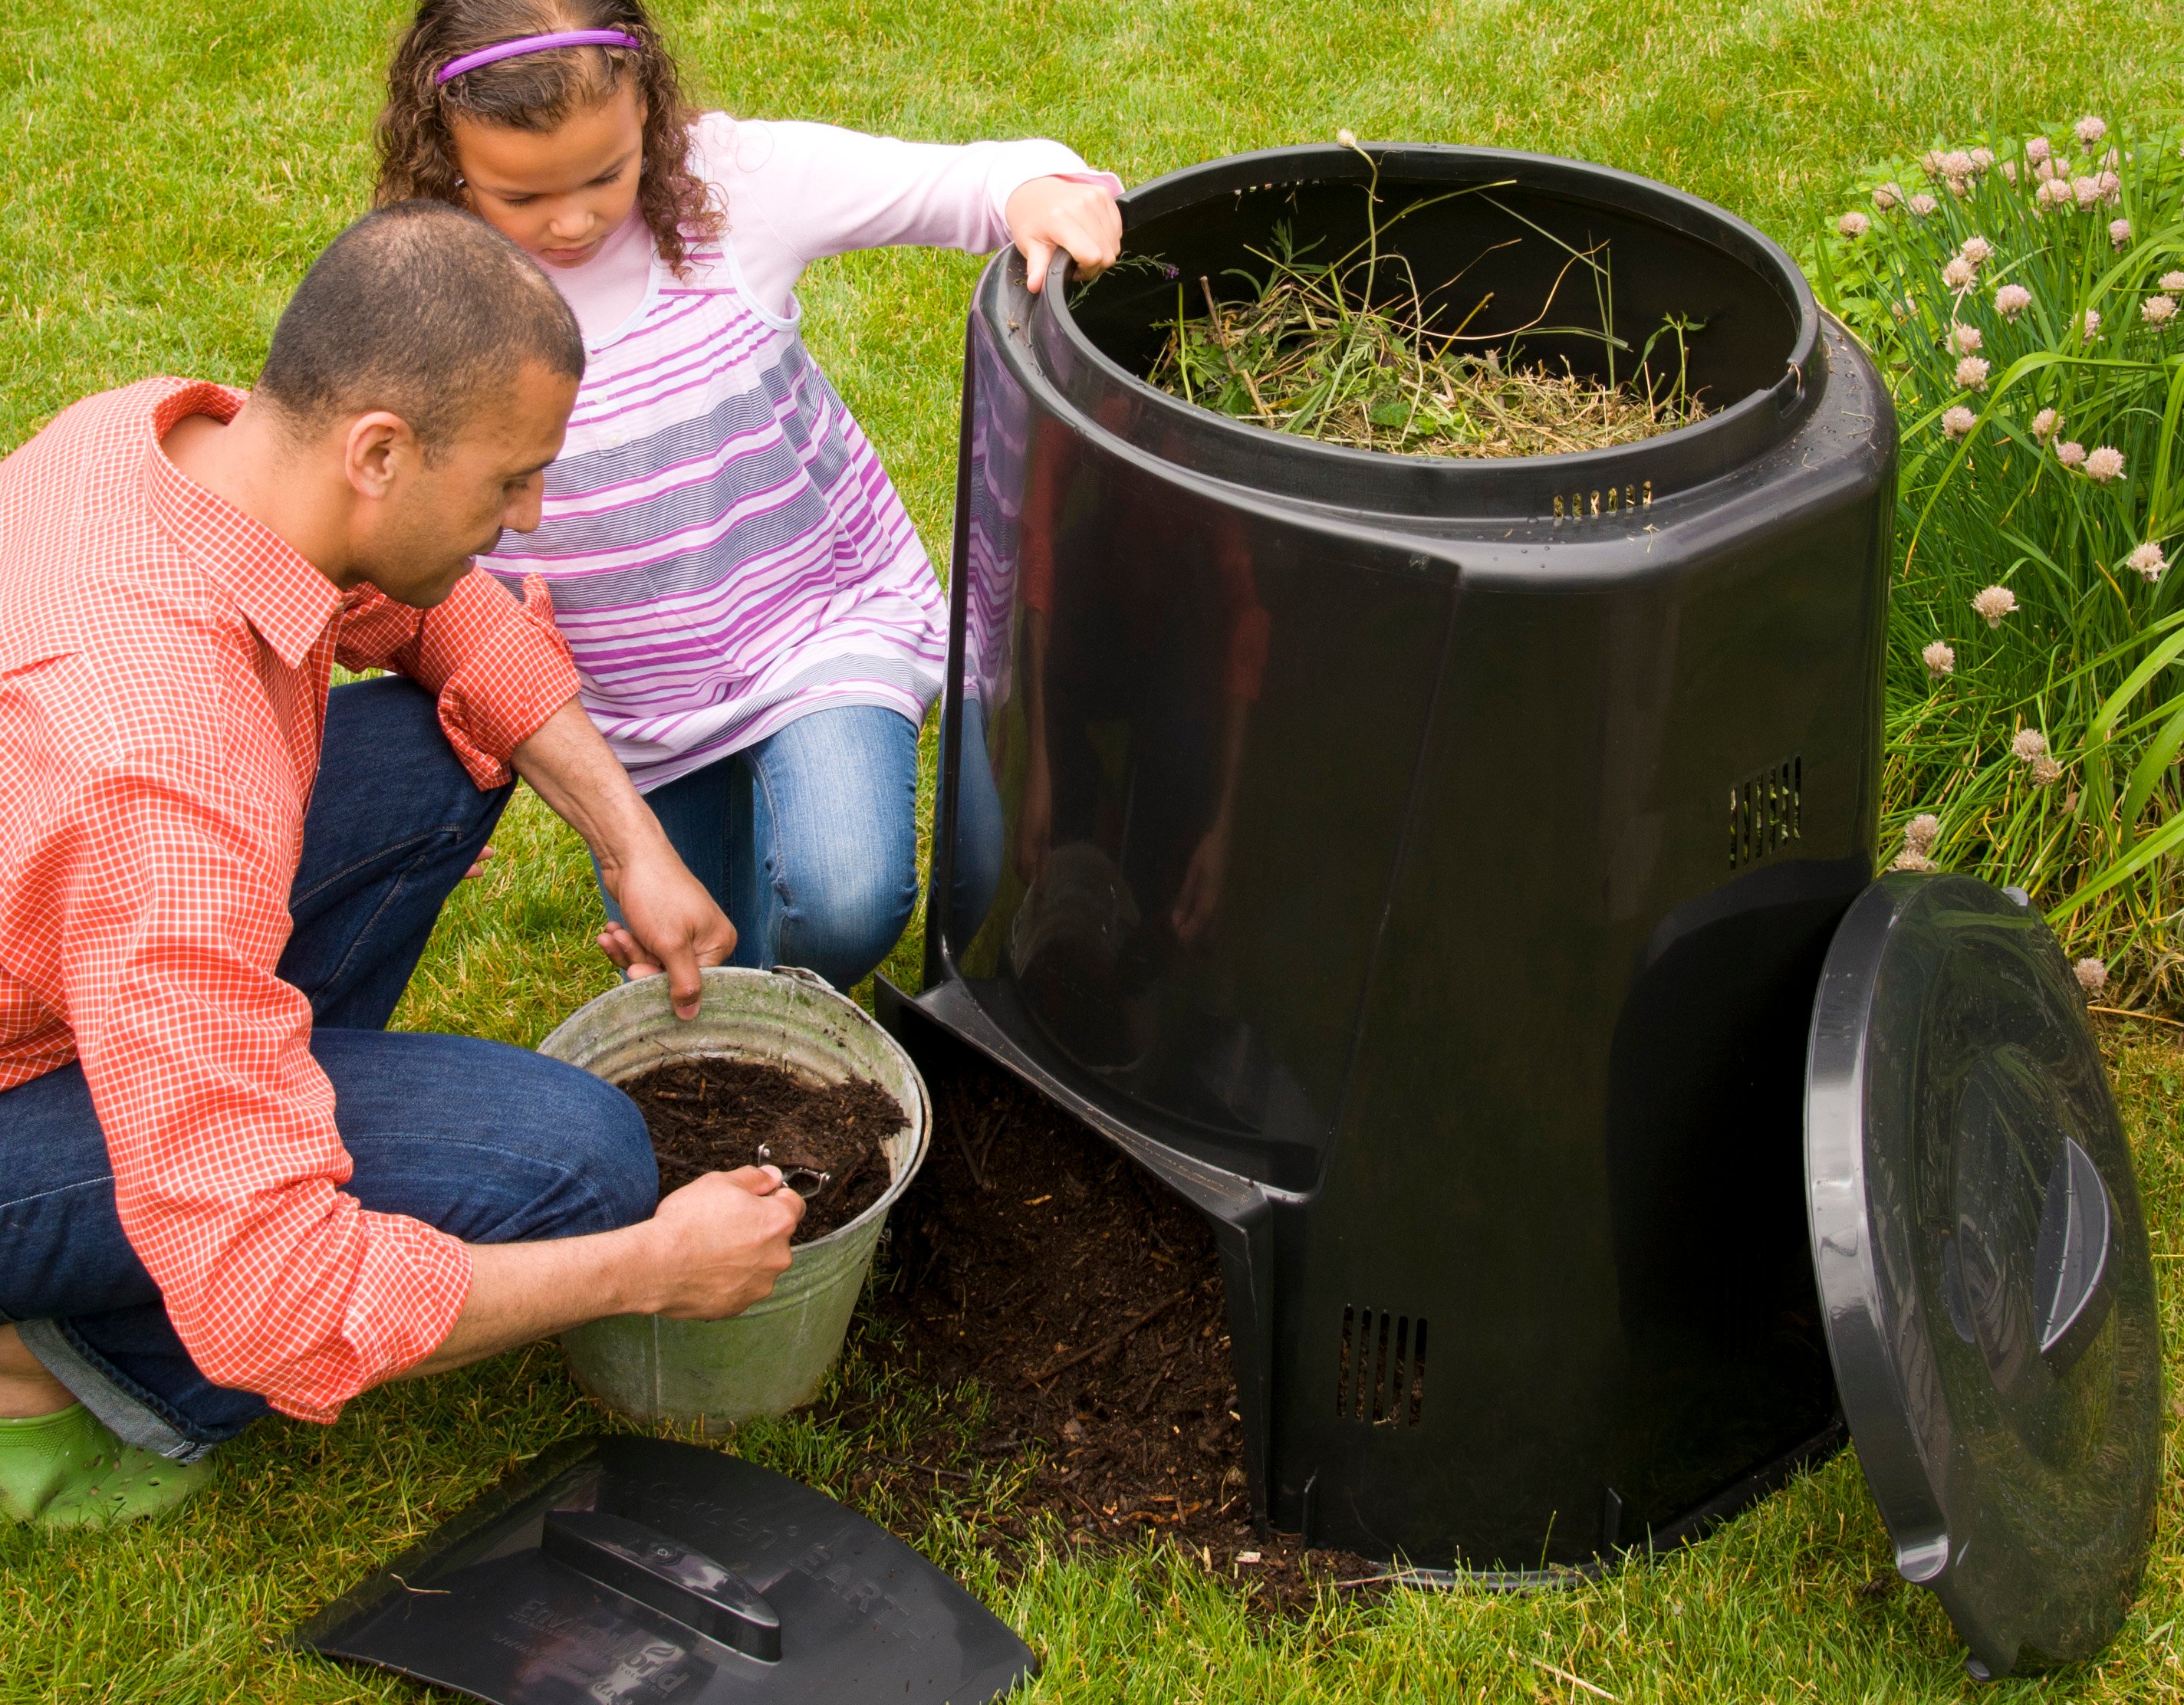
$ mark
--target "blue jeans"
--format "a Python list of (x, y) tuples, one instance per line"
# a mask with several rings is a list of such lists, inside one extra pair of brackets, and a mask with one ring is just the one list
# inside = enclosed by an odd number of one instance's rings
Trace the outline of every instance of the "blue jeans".
[[(854, 988), (878, 965), (900, 937), (916, 903), (918, 728), (885, 707), (854, 705), (816, 710), (789, 723), (766, 739), (652, 790), (646, 797), (679, 856), (727, 913), (738, 934), (732, 964), (759, 969), (786, 964), (814, 970), (838, 989)], [(966, 737), (983, 743), (974, 703), (966, 716)], [(959, 873), (958, 887), (985, 880), (976, 871)], [(608, 913), (619, 922), (621, 912), (608, 896)]]
[[(462, 1037), (383, 1031), (447, 897), (497, 822), (509, 790), (478, 791), (440, 733), (432, 698), (406, 680), (388, 676), (335, 688), (330, 698), (321, 764), (289, 902), (294, 925), (278, 975), (309, 997), (315, 1019), (311, 1051), (335, 1087), (337, 1128), (355, 1168), (347, 1190), (370, 1210), (411, 1215), (474, 1243), (522, 1241), (611, 1229), (649, 1216), (656, 1200), (657, 1171), (641, 1116), (621, 1091), (578, 1069), (506, 1045)], [(257, 1394), (214, 1386), (193, 1365), (117, 1219), (107, 1148), (81, 1067), (71, 1064), (0, 1094), (0, 1322), (14, 1321), (40, 1363), (125, 1441), (185, 1462), (197, 1459), (268, 1409)]]

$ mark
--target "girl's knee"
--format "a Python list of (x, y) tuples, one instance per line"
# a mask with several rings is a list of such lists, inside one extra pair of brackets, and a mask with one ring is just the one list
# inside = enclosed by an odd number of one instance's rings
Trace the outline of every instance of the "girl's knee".
[(852, 987), (879, 964), (901, 936), (915, 908), (917, 892), (913, 858), (897, 869), (864, 864), (845, 867), (823, 867), (801, 882), (787, 885), (775, 961), (811, 968), (838, 988)]

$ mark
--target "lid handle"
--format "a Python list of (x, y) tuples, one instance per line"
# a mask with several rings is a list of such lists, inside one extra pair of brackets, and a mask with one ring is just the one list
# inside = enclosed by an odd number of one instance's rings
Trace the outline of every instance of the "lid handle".
[(2051, 1172), (2043, 1206), (2036, 1258), (2035, 1300), (2041, 1355), (2059, 1379), (2081, 1357), (2106, 1320), (2112, 1302), (2108, 1277), (2114, 1227), (2111, 1202), (2096, 1164), (2075, 1141), (2066, 1136)]
[(613, 1515), (594, 1512), (551, 1510), (545, 1514), (541, 1548), (543, 1554), (605, 1586), (743, 1654), (768, 1663), (782, 1658), (780, 1619), (769, 1602), (733, 1569), (649, 1526)]

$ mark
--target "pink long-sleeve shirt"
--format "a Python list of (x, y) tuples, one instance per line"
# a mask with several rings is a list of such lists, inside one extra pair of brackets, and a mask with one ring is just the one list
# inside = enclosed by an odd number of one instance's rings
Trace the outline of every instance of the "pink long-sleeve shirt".
[[(1121, 192), (1119, 179), (1092, 169), (1061, 143), (1038, 139), (947, 145), (906, 142), (814, 122), (739, 120), (718, 113), (704, 116), (693, 131), (692, 163), (724, 203), (735, 264), (755, 305), (777, 316), (794, 317), (794, 288), (805, 268), (817, 260), (864, 248), (921, 244), (986, 253), (1010, 242), (1006, 203), (1017, 188), (1039, 176), (1058, 176)], [(635, 211), (599, 251), (577, 267), (546, 269), (577, 314), (587, 339), (604, 339), (624, 322), (644, 300), (654, 256), (649, 230)]]
[(984, 252), (1008, 242), (1007, 199), (1032, 178), (1066, 175), (1119, 193), (1121, 184), (1055, 142), (917, 144), (811, 123), (738, 120), (716, 113), (694, 126), (691, 159), (727, 215), (722, 236), (697, 244), (682, 275), (667, 270), (635, 214), (581, 266), (547, 269), (579, 318), (589, 361), (561, 457), (547, 472), (543, 523), (533, 535), (507, 538), (486, 564), (513, 587), (532, 575), (549, 582), (593, 720), (642, 788), (655, 786), (756, 742), (800, 715), (838, 704), (883, 704), (919, 721), (939, 688), (945, 647), (945, 610), (931, 566), (876, 453), (801, 344), (794, 285), (811, 261), (860, 248), (911, 242)]

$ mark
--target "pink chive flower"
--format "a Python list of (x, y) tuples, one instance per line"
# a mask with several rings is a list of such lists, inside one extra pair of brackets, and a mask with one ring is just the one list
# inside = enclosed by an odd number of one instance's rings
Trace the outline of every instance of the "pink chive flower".
[(1972, 263), (1960, 255), (1951, 258), (1943, 268), (1942, 276), (1945, 286), (1953, 292), (1961, 292), (1970, 289), (1975, 281), (1975, 271)]
[(2103, 991), (2109, 980), (2109, 971), (2103, 961), (2089, 957), (2079, 959), (2073, 967), (2073, 974), (2079, 985), (2088, 997), (2097, 996)]
[(2088, 308), (2074, 322), (2080, 333), (2083, 342), (2089, 343), (2098, 339), (2103, 319), (2098, 311)]
[(2052, 145), (2045, 136), (2035, 136), (2025, 142), (2023, 151), (2025, 158), (2036, 163), (2047, 160), (2052, 157)]
[(1890, 182), (1876, 187), (1872, 193), (1872, 200), (1878, 209), (1885, 212), (1901, 205), (1905, 198), (1904, 192), (1898, 185)]
[(2125, 458), (2120, 451), (2112, 447), (2103, 446), (2094, 448), (2086, 458), (2084, 470), (2087, 476), (2098, 482), (2106, 484), (2122, 475), (2125, 469)]
[(2061, 779), (2064, 773), (2061, 764), (2050, 756), (2043, 754), (2030, 761), (2030, 778), (2035, 786), (2043, 787), (2052, 786)]
[(1965, 239), (1959, 247), (1958, 253), (1975, 266), (1983, 265), (1992, 259), (1995, 253), (1994, 246), (1987, 238), (1976, 234)]
[(1944, 176), (1960, 178), (1969, 176), (1977, 169), (1970, 153), (1962, 150), (1953, 150), (1941, 156), (1939, 164)]
[(2102, 192), (2098, 179), (2089, 175), (2081, 175), (2071, 180), (2070, 187), (2071, 194), (2079, 209), (2089, 209), (2099, 201)]
[(2004, 160), (2000, 163), (1999, 169), (2008, 182), (2014, 186), (2019, 182), (2019, 165), (2015, 160)]
[(2184, 293), (2184, 270), (2173, 270), (2163, 274), (2159, 281), (2160, 288), (2164, 292), (2175, 293)]
[(1958, 362), (1954, 375), (1957, 384), (1963, 388), (1970, 390), (1983, 390), (1986, 385), (1990, 371), (1990, 364), (1986, 358), (1967, 354)]
[(2120, 175), (2113, 170), (2103, 170), (2096, 179), (2100, 200), (2112, 206), (2120, 202), (2121, 182)]
[(2059, 462), (2066, 468), (2075, 469), (2081, 467), (2087, 460), (2087, 453), (2082, 445), (2075, 441), (2065, 441), (2056, 447), (2056, 453)]
[(2107, 134), (2108, 128), (2103, 120), (2096, 116), (2088, 114), (2078, 120), (2073, 126), (2073, 133), (2081, 143), (2090, 148)]
[(2049, 753), (2048, 741), (2043, 732), (2036, 729), (2026, 728), (2018, 731), (2013, 739), (2011, 747), (2013, 755), (2021, 761), (2028, 763)]
[(1912, 819), (1904, 828), (1904, 848), (1890, 867), (1893, 869), (1921, 872), (1930, 871), (1936, 868), (1930, 855), (1941, 830), (1940, 819), (1932, 814), (1922, 814)]
[(1954, 353), (1967, 354), (1976, 351), (1982, 346), (1983, 336), (1978, 328), (1958, 323), (1951, 327), (1949, 336), (1950, 345)]
[(2126, 565), (2142, 575), (2149, 583), (2158, 582), (2168, 565), (2164, 553), (2159, 543), (2150, 541), (2137, 547), (2126, 558)]
[(2142, 318), (2148, 324), (2158, 327), (2166, 325), (2177, 313), (2178, 304), (2173, 297), (2165, 294), (2159, 294), (2148, 297), (2141, 305)]
[(1970, 151), (1969, 158), (1974, 169), (1983, 172), (1992, 167), (1995, 163), (1995, 155), (1992, 150), (1983, 146), (1975, 147)]
[(2018, 607), (2014, 593), (2007, 587), (1994, 584), (1984, 589), (1970, 600), (1974, 613), (1985, 619), (1991, 629), (1997, 629), (2005, 617), (2015, 612)]
[(1924, 192), (1911, 195), (1905, 203), (1906, 208), (1915, 217), (1924, 218), (1932, 214), (1939, 206), (1935, 197)]
[(2071, 197), (2068, 186), (2059, 179), (2050, 179), (2042, 180), (2036, 192), (2035, 197), (2036, 206), (2042, 208), (2067, 203)]
[(1935, 640), (1922, 649), (1921, 657), (1931, 679), (1938, 680), (1953, 673), (1956, 664), (1956, 653), (1945, 641)]
[(1838, 220), (1838, 230), (1842, 236), (1853, 239), (1864, 236), (1870, 227), (1870, 219), (1863, 212), (1851, 211), (1844, 214)]
[(1974, 411), (1964, 405), (1955, 405), (1945, 411), (1942, 418), (1942, 424), (1947, 438), (1953, 441), (1967, 436), (1975, 429), (1977, 418)]
[(2063, 417), (2053, 408), (2044, 408), (2036, 414), (2030, 425), (2036, 440), (2044, 443), (2061, 424)]
[(2029, 289), (2019, 284), (2010, 283), (2001, 286), (1997, 291), (1994, 298), (1994, 306), (1997, 312), (2004, 318), (2013, 321), (2031, 304), (2032, 298)]
[(2127, 219), (2119, 218), (2110, 222), (2107, 231), (2114, 248), (2120, 250), (2130, 244), (2132, 235), (2132, 225)]

